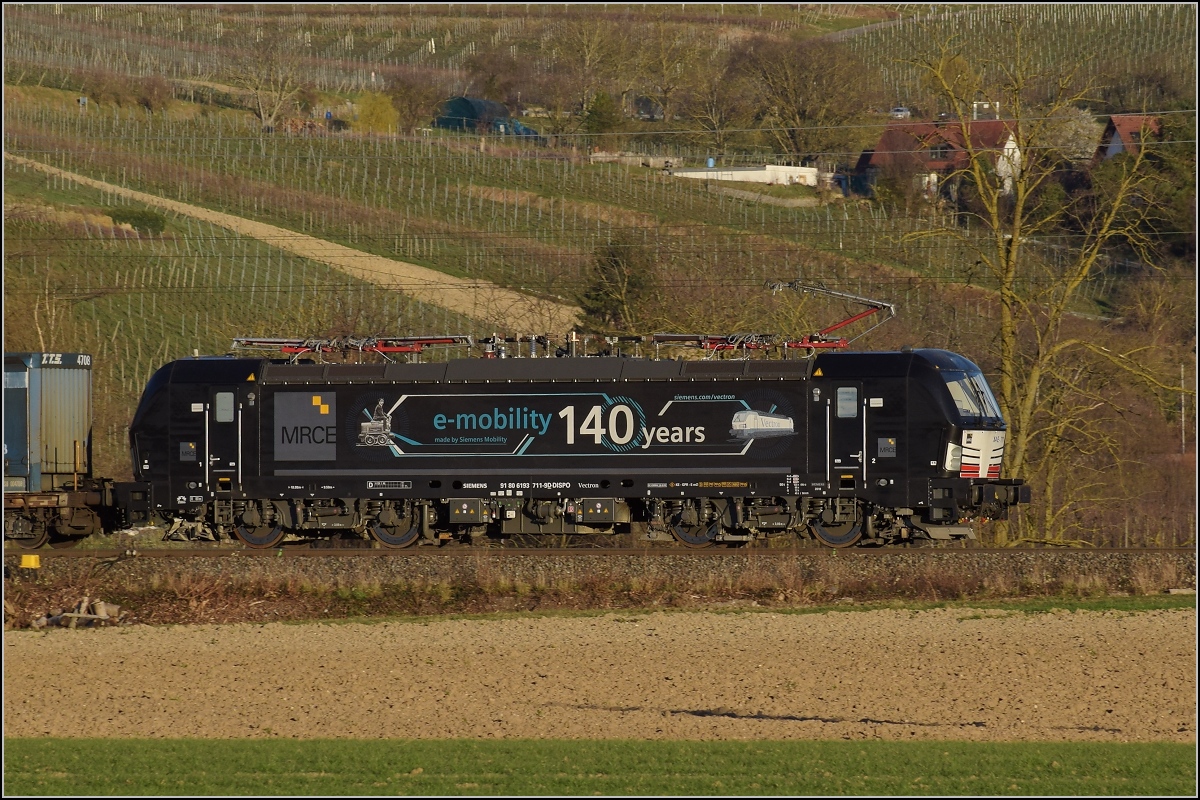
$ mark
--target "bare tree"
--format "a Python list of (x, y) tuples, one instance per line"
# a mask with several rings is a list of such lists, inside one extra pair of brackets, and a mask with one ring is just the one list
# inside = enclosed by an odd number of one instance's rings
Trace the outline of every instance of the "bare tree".
[(690, 72), (688, 81), (680, 93), (680, 107), (683, 116), (696, 125), (700, 132), (694, 137), (713, 149), (714, 154), (723, 155), (738, 136), (737, 131), (749, 125), (753, 109), (749, 99), (752, 90), (746, 76), (727, 54), (717, 53), (707, 60), (697, 60)]
[(582, 124), (582, 115), (575, 114), (577, 98), (573, 81), (566, 76), (553, 72), (548, 72), (536, 77), (529, 93), (537, 102), (545, 108), (549, 116), (543, 120), (538, 121), (539, 130), (551, 134), (569, 134), (575, 132)]
[(522, 87), (527, 75), (523, 64), (505, 48), (498, 47), (481, 51), (467, 60), (466, 65), (470, 75), (470, 90), (473, 95), (503, 103), (517, 105), (521, 93), (517, 90)]
[(645, 95), (656, 102), (662, 111), (664, 123), (669, 126), (674, 118), (682, 89), (692, 78), (692, 70), (699, 65), (701, 54), (701, 44), (693, 38), (687, 30), (660, 20), (654, 24), (648, 34), (640, 39), (638, 68)]
[(597, 246), (594, 260), (585, 278), (586, 282), (577, 299), (583, 312), (582, 330), (592, 333), (615, 334), (633, 333), (643, 320), (645, 307), (653, 296), (657, 277), (659, 255), (643, 241), (631, 234), (621, 234)]
[(752, 76), (757, 87), (760, 119), (782, 152), (799, 158), (828, 154), (834, 161), (860, 143), (855, 140), (856, 129), (844, 127), (870, 105), (872, 81), (865, 78), (867, 67), (842, 45), (824, 41), (801, 41), (758, 39), (748, 44), (744, 50), (746, 71)]
[[(956, 225), (907, 234), (906, 240), (950, 236), (961, 240), (990, 279), (1000, 302), (995, 354), (1001, 410), (1010, 425), (1005, 457), (1008, 474), (1032, 480), (1042, 506), (1040, 529), (1026, 537), (1062, 542), (1070, 533), (1070, 509), (1079, 497), (1097, 498), (1102, 493), (1084, 471), (1075, 471), (1078, 482), (1065, 484), (1064, 464), (1097, 464), (1103, 451), (1114, 465), (1120, 458), (1105, 430), (1107, 369), (1111, 367), (1149, 387), (1169, 388), (1167, 376), (1159, 375), (1139, 357), (1138, 348), (1106, 347), (1075, 325), (1089, 280), (1103, 272), (1112, 249), (1121, 244), (1153, 269), (1153, 231), (1157, 215), (1144, 147), (1108, 167), (1106, 178), (1070, 195), (1055, 184), (1062, 153), (1061, 121), (1092, 96), (1093, 86), (1077, 77), (1081, 69), (1040, 74), (1026, 50), (1022, 25), (1014, 22), (997, 57), (974, 62), (965, 56), (962, 38), (947, 40), (916, 62), (957, 122), (966, 157), (963, 166), (948, 178), (962, 185), (963, 208)], [(981, 146), (971, 134), (973, 104), (983, 100), (1002, 110), (1019, 152), (1013, 170), (1002, 170), (995, 150)], [(996, 543), (1012, 543), (1008, 526), (997, 525)], [(1067, 245), (1060, 244), (1060, 234), (1070, 234)]]
[(401, 129), (412, 133), (418, 128), (430, 126), (438, 113), (444, 98), (438, 88), (425, 81), (396, 76), (388, 81), (388, 94), (398, 114), (398, 124)]
[(304, 87), (300, 41), (294, 32), (284, 28), (267, 31), (254, 25), (250, 30), (232, 37), (233, 55), (225, 72), (225, 80), (229, 84), (245, 90), (252, 110), (260, 122), (264, 132), (272, 132), (280, 117), (285, 115), (295, 107), (297, 98)]
[(587, 110), (596, 94), (614, 77), (623, 49), (624, 41), (620, 31), (605, 21), (592, 18), (579, 17), (566, 20), (545, 46), (549, 48), (551, 60), (557, 70), (565, 73), (570, 79), (578, 109), (581, 113)]

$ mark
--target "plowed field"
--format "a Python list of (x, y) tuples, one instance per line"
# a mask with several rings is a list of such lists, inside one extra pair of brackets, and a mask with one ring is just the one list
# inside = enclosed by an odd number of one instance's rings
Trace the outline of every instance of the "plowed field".
[(1196, 741), (1196, 611), (1022, 613), (946, 609), (924, 611), (873, 610), (817, 614), (672, 612), (380, 623), (210, 625), (7, 631), (4, 635), (4, 724), (6, 736), (391, 738), (496, 737), (731, 739), (883, 738), (890, 739)]

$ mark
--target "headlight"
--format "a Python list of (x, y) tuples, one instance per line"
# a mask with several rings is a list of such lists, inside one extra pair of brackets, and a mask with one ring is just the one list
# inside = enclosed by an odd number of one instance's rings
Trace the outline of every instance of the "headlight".
[(962, 458), (962, 446), (954, 443), (948, 443), (944, 464), (944, 468), (949, 471), (955, 472), (959, 472), (961, 468)]

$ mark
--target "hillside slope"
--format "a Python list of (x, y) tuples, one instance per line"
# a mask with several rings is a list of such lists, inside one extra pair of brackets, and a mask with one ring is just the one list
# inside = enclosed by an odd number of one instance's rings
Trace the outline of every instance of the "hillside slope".
[(502, 288), (486, 281), (458, 278), (420, 266), (364, 252), (280, 227), (176, 201), (68, 172), (34, 160), (6, 153), (5, 158), (15, 163), (172, 212), (192, 217), (268, 243), (277, 248), (327, 264), (363, 280), (387, 285), (423, 302), (439, 306), (495, 326), (501, 331), (521, 333), (564, 332), (576, 325), (579, 309)]

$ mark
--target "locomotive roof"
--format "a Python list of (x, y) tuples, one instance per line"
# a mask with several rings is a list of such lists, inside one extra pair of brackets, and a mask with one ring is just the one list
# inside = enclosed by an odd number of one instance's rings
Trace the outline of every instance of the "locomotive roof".
[(266, 384), (304, 382), (318, 383), (393, 382), (435, 383), (446, 382), (505, 382), (663, 380), (762, 377), (803, 379), (808, 377), (812, 364), (804, 361), (759, 361), (741, 360), (695, 361), (652, 360), (636, 358), (577, 357), (559, 358), (463, 359), (437, 363), (355, 364), (291, 364), (269, 363), (264, 366), (260, 380)]
[(408, 382), (417, 383), (464, 382), (507, 382), (726, 379), (808, 379), (815, 373), (823, 378), (908, 375), (915, 361), (922, 361), (934, 369), (971, 370), (978, 369), (964, 357), (944, 350), (920, 349), (901, 352), (822, 353), (811, 359), (777, 360), (734, 359), (691, 361), (611, 357), (523, 358), (486, 359), (472, 358), (430, 363), (338, 364), (223, 357), (182, 359), (170, 365), (172, 383), (238, 383), (252, 379), (264, 384)]

